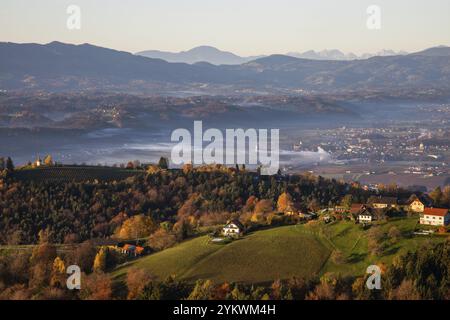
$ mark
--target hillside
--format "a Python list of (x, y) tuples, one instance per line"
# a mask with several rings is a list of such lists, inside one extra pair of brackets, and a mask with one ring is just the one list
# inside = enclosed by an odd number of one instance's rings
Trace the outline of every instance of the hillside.
[(328, 258), (330, 251), (320, 238), (302, 233), (300, 228), (290, 226), (256, 232), (248, 235), (243, 239), (225, 245), (209, 243), (207, 236), (197, 238), (183, 243), (177, 246), (139, 260), (124, 268), (118, 270), (115, 275), (120, 276), (131, 266), (145, 268), (150, 273), (161, 279), (173, 274), (182, 279), (193, 281), (197, 279), (212, 279), (219, 282), (224, 281), (239, 281), (256, 283), (270, 281), (274, 279), (296, 276), (305, 278), (319, 271)]
[[(187, 241), (174, 247), (163, 251), (137, 260), (114, 271), (113, 275), (120, 280), (130, 267), (142, 268), (162, 280), (171, 274), (180, 279), (192, 282), (198, 279), (210, 279), (216, 282), (232, 281), (251, 283), (260, 283), (272, 281), (276, 279), (287, 279), (294, 276), (306, 279), (329, 272), (335, 272), (345, 275), (362, 276), (369, 265), (382, 263), (389, 264), (396, 255), (417, 249), (421, 244), (431, 239), (435, 242), (443, 241), (446, 237), (420, 237), (412, 236), (412, 232), (416, 227), (417, 217), (405, 219), (399, 219), (379, 224), (382, 230), (387, 233), (391, 227), (396, 226), (402, 233), (402, 238), (395, 244), (388, 243), (383, 254), (380, 258), (369, 256), (367, 246), (367, 231), (352, 222), (338, 222), (328, 225), (320, 224), (285, 226), (251, 233), (240, 240), (224, 245), (208, 243), (208, 237), (204, 236)], [(337, 264), (329, 257), (334, 250), (340, 250), (346, 258), (346, 262), (342, 264)]]

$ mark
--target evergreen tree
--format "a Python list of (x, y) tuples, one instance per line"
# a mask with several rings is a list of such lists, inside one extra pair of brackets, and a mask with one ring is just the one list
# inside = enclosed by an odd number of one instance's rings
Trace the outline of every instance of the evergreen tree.
[(14, 169), (14, 165), (12, 159), (9, 157), (8, 156), (6, 163), (6, 169), (10, 171), (13, 171)]
[(168, 169), (169, 165), (168, 164), (168, 159), (164, 157), (161, 157), (158, 163), (158, 166), (162, 169)]

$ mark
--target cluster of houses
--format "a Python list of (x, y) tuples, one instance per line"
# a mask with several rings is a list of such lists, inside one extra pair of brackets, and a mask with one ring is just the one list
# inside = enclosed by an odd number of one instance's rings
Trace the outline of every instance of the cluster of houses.
[[(352, 205), (348, 212), (360, 223), (366, 224), (370, 223), (387, 210), (399, 210), (401, 206), (398, 203), (397, 198), (393, 197), (383, 197), (371, 196), (366, 204), (357, 203)], [(444, 226), (448, 225), (450, 222), (450, 216), (449, 209), (443, 208), (435, 208), (430, 206), (430, 201), (425, 198), (420, 198), (414, 195), (403, 208), (411, 212), (420, 214), (419, 223), (423, 225)]]
[[(400, 205), (396, 197), (377, 196), (373, 196), (368, 199), (367, 203), (353, 203), (350, 208), (340, 206), (336, 206), (333, 211), (336, 213), (349, 214), (359, 223), (364, 224), (369, 224), (383, 216), (388, 212), (397, 212), (401, 209), (420, 215), (419, 223), (423, 225), (440, 226), (446, 226), (450, 224), (450, 214), (449, 209), (443, 208), (435, 208), (431, 206), (431, 201), (425, 197), (420, 197), (413, 195), (406, 204)], [(228, 222), (222, 229), (222, 236), (230, 238), (237, 238), (243, 235), (245, 228), (239, 220), (235, 219)], [(314, 213), (307, 213), (297, 210), (290, 206), (288, 206), (284, 214), (288, 216), (297, 216), (304, 220), (311, 220), (318, 216)]]

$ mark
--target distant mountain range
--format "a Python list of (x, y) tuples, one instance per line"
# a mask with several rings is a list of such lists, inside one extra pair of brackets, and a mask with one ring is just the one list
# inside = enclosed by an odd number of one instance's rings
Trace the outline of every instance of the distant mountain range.
[(396, 52), (392, 50), (383, 50), (372, 54), (370, 53), (366, 53), (359, 56), (353, 53), (348, 53), (346, 54), (341, 51), (336, 49), (326, 50), (318, 51), (310, 50), (302, 53), (298, 53), (294, 52), (287, 53), (288, 56), (299, 58), (315, 60), (349, 60), (366, 59), (377, 56), (384, 56), (405, 55), (409, 53), (402, 51)]
[(192, 64), (200, 62), (205, 62), (216, 65), (236, 65), (240, 64), (263, 57), (263, 56), (242, 57), (230, 52), (222, 51), (216, 48), (209, 46), (199, 46), (187, 51), (178, 52), (178, 53), (154, 50), (143, 51), (135, 54), (138, 55), (150, 58), (160, 59), (174, 63), (185, 63)]
[(340, 90), (394, 90), (408, 88), (450, 88), (450, 47), (438, 47), (407, 55), (382, 56), (359, 60), (314, 60), (282, 55), (272, 55), (236, 65), (215, 65), (207, 63), (170, 63), (160, 59), (147, 58), (129, 53), (95, 46), (89, 44), (75, 45), (53, 42), (45, 45), (32, 44), (0, 43), (0, 90), (22, 89), (31, 90), (63, 91), (78, 90), (93, 90), (174, 94), (187, 93), (187, 94), (258, 93), (272, 92), (293, 93), (308, 91), (330, 92)]
[[(220, 50), (214, 47), (208, 46), (199, 46), (187, 51), (177, 52), (172, 52), (153, 50), (144, 51), (136, 53), (136, 55), (144, 56), (149, 58), (160, 59), (173, 63), (182, 63), (193, 64), (201, 62), (206, 62), (215, 65), (239, 65), (254, 60), (265, 57), (264, 55), (256, 56), (242, 57), (230, 52)], [(383, 50), (373, 54), (366, 53), (359, 56), (352, 53), (346, 54), (339, 50), (335, 49), (331, 50), (326, 50), (318, 51), (310, 50), (302, 53), (296, 52), (290, 52), (285, 55), (298, 58), (314, 60), (346, 60), (367, 59), (376, 56), (383, 56), (404, 55), (409, 53), (403, 51), (397, 52), (390, 50)]]

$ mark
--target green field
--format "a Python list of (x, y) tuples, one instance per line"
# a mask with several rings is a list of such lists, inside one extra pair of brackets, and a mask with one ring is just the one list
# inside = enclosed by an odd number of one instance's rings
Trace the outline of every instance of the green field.
[[(374, 257), (367, 253), (367, 231), (352, 222), (338, 222), (327, 225), (321, 224), (287, 226), (259, 231), (246, 235), (244, 238), (225, 245), (211, 244), (206, 236), (186, 241), (172, 248), (163, 251), (134, 261), (118, 268), (112, 274), (117, 279), (121, 279), (130, 267), (143, 268), (159, 279), (163, 279), (170, 275), (176, 276), (176, 278), (192, 282), (198, 279), (210, 279), (216, 282), (234, 282), (261, 283), (281, 279), (286, 279), (293, 276), (308, 278), (328, 272), (334, 272), (343, 275), (363, 275), (366, 269), (370, 264), (385, 263), (389, 264), (395, 255), (410, 250), (414, 250), (424, 242), (430, 240), (434, 242), (444, 241), (445, 237), (439, 236), (412, 236), (411, 232), (416, 228), (417, 218), (409, 218), (380, 223), (380, 227), (387, 232), (394, 224), (402, 233), (402, 238), (395, 244), (389, 243), (381, 257)], [(337, 265), (329, 258), (333, 250), (338, 250), (342, 251), (347, 261), (343, 264)]]
[(121, 168), (90, 166), (60, 166), (55, 167), (40, 167), (32, 169), (24, 169), (13, 171), (13, 177), (19, 180), (26, 181), (48, 181), (52, 182), (73, 181), (102, 180), (102, 181), (121, 180), (128, 178), (128, 177), (143, 173), (143, 171), (121, 169)]
[(191, 281), (198, 279), (212, 279), (216, 281), (263, 282), (275, 279), (295, 276), (307, 278), (313, 274), (319, 272), (327, 260), (331, 251), (319, 238), (305, 233), (295, 226), (288, 226), (255, 232), (231, 243), (224, 245), (209, 243), (207, 236), (197, 238), (183, 243), (177, 246), (138, 260), (115, 271), (114, 276), (122, 276), (130, 266), (145, 268), (149, 273), (161, 279), (173, 274), (180, 279)]

